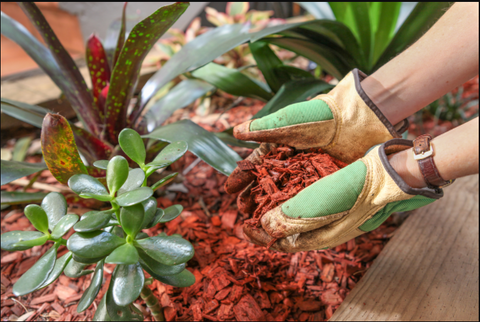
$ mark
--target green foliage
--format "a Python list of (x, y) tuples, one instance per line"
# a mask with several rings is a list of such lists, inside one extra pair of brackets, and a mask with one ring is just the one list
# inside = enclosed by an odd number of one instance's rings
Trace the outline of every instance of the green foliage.
[[(106, 181), (105, 185), (88, 174), (74, 174), (68, 181), (70, 188), (82, 198), (93, 198), (110, 202), (112, 208), (102, 211), (90, 211), (79, 217), (73, 214), (67, 214), (67, 205), (65, 199), (61, 194), (52, 192), (45, 197), (40, 205), (28, 205), (25, 209), (25, 214), (37, 231), (14, 231), (1, 234), (1, 248), (8, 251), (25, 250), (35, 246), (53, 242), (52, 247), (14, 284), (13, 291), (15, 295), (22, 296), (47, 286), (55, 281), (62, 273), (74, 279), (94, 272), (85, 268), (94, 263), (96, 267), (90, 286), (85, 290), (76, 310), (80, 312), (90, 307), (100, 290), (103, 280), (104, 263), (116, 264), (109, 287), (96, 313), (96, 317), (108, 320), (141, 320), (143, 315), (130, 304), (137, 299), (145, 284), (144, 270), (150, 273), (155, 278), (170, 285), (184, 287), (192, 285), (195, 281), (194, 276), (185, 269), (187, 261), (193, 257), (194, 249), (190, 243), (177, 235), (169, 237), (164, 233), (151, 237), (141, 231), (157, 224), (167, 222), (178, 217), (183, 209), (181, 205), (174, 205), (164, 210), (157, 207), (157, 201), (152, 196), (154, 190), (146, 185), (147, 172), (152, 168), (158, 169), (169, 165), (180, 158), (188, 150), (188, 144), (180, 140), (166, 146), (154, 159), (150, 164), (145, 164), (145, 152), (140, 134), (130, 129), (121, 132), (119, 140), (122, 151), (138, 164), (139, 168), (130, 169), (125, 158), (118, 156), (95, 164), (106, 169)], [(57, 248), (65, 244), (70, 252), (57, 259)], [(72, 228), (77, 231), (67, 240), (62, 237)], [(171, 176), (162, 182), (166, 182), (175, 176)], [(141, 141), (140, 149), (135, 145)]]
[(443, 14), (450, 4), (446, 2), (419, 2), (398, 30), (394, 32), (400, 11), (401, 2), (328, 2), (333, 13), (336, 21), (323, 19), (326, 15), (322, 11), (320, 3), (314, 3), (298, 2), (318, 20), (312, 21), (284, 32), (279, 32), (283, 37), (273, 39), (265, 37), (263, 40), (287, 49), (312, 60), (337, 79), (342, 79), (352, 68), (358, 68), (368, 74), (372, 73), (411, 45), (423, 35)]

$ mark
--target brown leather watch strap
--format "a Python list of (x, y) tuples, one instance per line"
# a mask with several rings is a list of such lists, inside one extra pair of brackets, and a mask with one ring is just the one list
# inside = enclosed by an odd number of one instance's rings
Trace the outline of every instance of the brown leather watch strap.
[(444, 186), (451, 184), (454, 180), (445, 181), (441, 176), (435, 164), (433, 157), (434, 152), (433, 147), (429, 141), (433, 139), (431, 135), (425, 134), (416, 138), (413, 142), (413, 151), (415, 155), (415, 158), (418, 162), (419, 167), (424, 177), (424, 179), (428, 187), (434, 189), (438, 189)]

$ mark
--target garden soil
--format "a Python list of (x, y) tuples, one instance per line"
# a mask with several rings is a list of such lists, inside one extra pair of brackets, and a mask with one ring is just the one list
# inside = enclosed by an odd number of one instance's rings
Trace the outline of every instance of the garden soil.
[[(188, 189), (188, 193), (159, 191), (157, 196), (158, 206), (163, 208), (176, 204), (183, 204), (184, 210), (181, 215), (171, 222), (159, 225), (146, 231), (151, 236), (163, 231), (168, 234), (179, 233), (195, 246), (195, 255), (186, 267), (196, 276), (196, 284), (186, 288), (177, 288), (155, 281), (149, 286), (164, 308), (166, 321), (285, 321), (315, 321), (328, 320), (361, 278), (397, 228), (392, 219), (388, 220), (376, 230), (329, 250), (303, 252), (292, 254), (273, 251), (250, 243), (244, 239), (242, 223), (250, 217), (239, 212), (236, 202), (237, 195), (225, 194), (224, 185), (227, 178), (203, 162), (197, 162), (194, 154), (188, 153), (170, 167), (180, 173), (176, 186), (178, 190)], [(99, 301), (107, 289), (114, 265), (105, 264), (105, 282), (93, 306), (81, 313), (76, 313), (77, 302), (90, 283), (91, 275), (72, 280), (62, 275), (57, 281), (46, 288), (22, 297), (13, 297), (12, 286), (48, 248), (44, 246), (37, 246), (27, 251), (10, 253), (2, 250), (1, 275), (1, 320), (13, 320), (20, 317), (28, 321), (80, 321), (91, 320)], [(207, 130), (221, 131), (247, 120), (263, 106), (250, 99), (244, 99), (241, 104), (223, 114), (219, 113), (202, 118), (189, 111), (175, 114), (174, 118), (184, 117), (186, 113)], [(14, 206), (1, 212), (2, 233), (13, 230), (34, 230), (19, 206)], [(93, 203), (83, 202), (69, 208), (69, 212), (82, 214), (94, 207)], [(39, 183), (48, 183), (55, 187), (62, 186), (45, 170), (40, 176)], [(153, 320), (141, 299), (134, 303), (145, 313), (145, 320)], [(21, 186), (11, 184), (2, 186), (2, 190), (21, 190)], [(242, 157), (246, 157), (252, 150), (244, 148), (235, 148)], [(63, 245), (59, 250), (59, 257), (68, 251)], [(39, 192), (38, 185), (26, 191)], [(40, 160), (33, 159), (26, 161), (35, 162)]]

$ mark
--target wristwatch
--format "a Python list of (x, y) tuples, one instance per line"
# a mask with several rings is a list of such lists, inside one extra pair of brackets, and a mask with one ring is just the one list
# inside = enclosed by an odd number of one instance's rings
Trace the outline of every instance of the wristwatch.
[(434, 148), (432, 143), (430, 141), (434, 138), (428, 134), (423, 134), (415, 139), (413, 142), (413, 146), (414, 158), (418, 163), (421, 172), (428, 187), (432, 189), (438, 190), (443, 188), (453, 183), (456, 179), (450, 180), (444, 180), (441, 176), (436, 166), (433, 158), (434, 154)]

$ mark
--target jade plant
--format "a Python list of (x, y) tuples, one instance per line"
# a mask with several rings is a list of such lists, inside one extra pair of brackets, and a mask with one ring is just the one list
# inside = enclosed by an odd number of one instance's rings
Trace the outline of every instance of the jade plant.
[[(127, 159), (118, 155), (109, 160), (95, 161), (94, 166), (106, 170), (105, 184), (87, 174), (73, 175), (68, 181), (69, 187), (82, 198), (91, 198), (110, 203), (109, 209), (87, 212), (80, 217), (74, 214), (67, 214), (67, 203), (62, 194), (50, 192), (39, 205), (33, 204), (27, 206), (23, 211), (37, 231), (11, 231), (1, 235), (1, 248), (8, 251), (21, 251), (50, 242), (51, 247), (13, 286), (14, 295), (21, 296), (41, 289), (51, 284), (63, 273), (70, 278), (74, 278), (93, 273), (90, 285), (83, 294), (78, 304), (77, 311), (82, 312), (91, 306), (100, 290), (104, 279), (104, 264), (115, 264), (108, 290), (102, 298), (94, 316), (94, 320), (142, 320), (142, 314), (132, 303), (141, 295), (145, 300), (156, 320), (163, 320), (163, 314), (158, 301), (146, 285), (149, 280), (145, 278), (145, 271), (160, 282), (179, 287), (191, 286), (195, 281), (194, 275), (186, 269), (186, 262), (193, 257), (194, 249), (190, 243), (177, 234), (167, 236), (164, 232), (151, 237), (141, 230), (151, 228), (160, 223), (165, 223), (178, 217), (183, 209), (181, 205), (174, 205), (165, 209), (157, 208), (157, 202), (153, 195), (155, 190), (173, 180), (177, 173), (166, 176), (151, 186), (147, 186), (147, 178), (156, 170), (167, 167), (182, 156), (188, 149), (187, 143), (183, 141), (173, 142), (167, 146), (150, 163), (145, 163), (146, 151), (142, 139), (138, 133), (131, 129), (123, 129), (118, 136), (119, 144), (124, 153), (140, 167), (130, 168)], [(67, 246), (68, 252), (57, 259), (57, 252), (60, 246)], [(67, 239), (63, 238), (72, 227), (75, 232)], [(95, 264), (95, 268), (86, 269)]]

